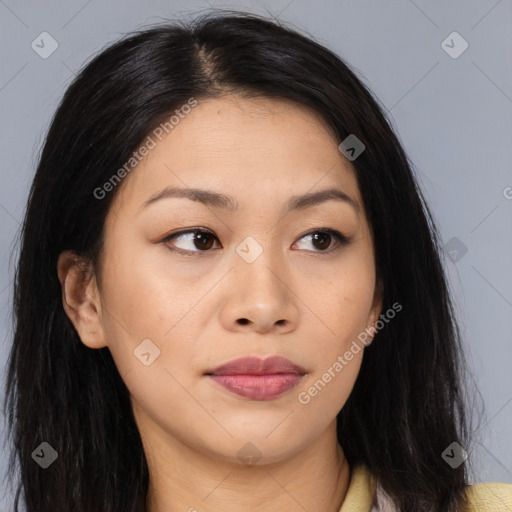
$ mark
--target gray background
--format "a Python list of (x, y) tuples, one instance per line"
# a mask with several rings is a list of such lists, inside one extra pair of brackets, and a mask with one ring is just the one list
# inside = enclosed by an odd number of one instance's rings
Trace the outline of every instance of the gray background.
[[(0, 359), (2, 375), (12, 335), (11, 320), (12, 278), (15, 258), (10, 257), (23, 214), (28, 191), (44, 136), (56, 106), (76, 71), (100, 49), (124, 33), (178, 15), (183, 17), (214, 6), (277, 15), (340, 54), (360, 75), (390, 112), (395, 130), (416, 167), (420, 183), (431, 206), (448, 250), (446, 264), (471, 365), (487, 411), (477, 433), (477, 443), (468, 450), (476, 470), (473, 481), (512, 482), (512, 279), (511, 263), (512, 247), (512, 156), (512, 0), (499, 0), (416, 1), (346, 0), (280, 0), (273, 2), (248, 1), (229, 4), (219, 2), (191, 1), (80, 0), (47, 2), (0, 0), (0, 110), (2, 115), (0, 217), (0, 298), (2, 309), (0, 325)], [(58, 42), (58, 48), (47, 60), (40, 57), (30, 45), (45, 30)], [(469, 45), (466, 51), (454, 59), (445, 50), (444, 39), (456, 30)], [(0, 510), (11, 510), (11, 506), (2, 484), (0, 495)], [(1, 446), (0, 477), (4, 474), (8, 448)], [(461, 41), (447, 39), (452, 52), (461, 49)]]

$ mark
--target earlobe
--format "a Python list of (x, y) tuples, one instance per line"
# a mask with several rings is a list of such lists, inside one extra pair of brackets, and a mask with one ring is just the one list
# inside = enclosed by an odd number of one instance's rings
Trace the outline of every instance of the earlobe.
[(97, 349), (107, 346), (101, 320), (101, 307), (97, 285), (92, 268), (92, 264), (72, 251), (64, 251), (59, 256), (57, 266), (58, 277), (61, 284), (63, 307), (67, 315), (73, 324), (82, 342), (90, 348)]

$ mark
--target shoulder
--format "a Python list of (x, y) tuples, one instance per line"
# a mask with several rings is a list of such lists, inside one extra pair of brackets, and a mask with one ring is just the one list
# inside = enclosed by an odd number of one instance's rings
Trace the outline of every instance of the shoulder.
[[(464, 508), (464, 512), (512, 512), (512, 484), (500, 483), (480, 483), (466, 487), (466, 494), (467, 500)], [(384, 491), (378, 482), (372, 477), (372, 485), (375, 489), (375, 500), (369, 512), (396, 512), (396, 508), (391, 500)]]
[[(359, 512), (363, 510), (373, 512), (387, 512), (396, 511), (396, 508), (381, 486), (370, 472), (366, 466), (357, 466), (351, 469), (351, 479), (346, 497), (339, 512)], [(466, 487), (466, 506), (463, 512), (512, 512), (512, 484), (498, 483), (480, 483)]]
[(467, 512), (508, 512), (512, 510), (512, 484), (496, 483), (482, 483), (467, 487), (466, 491), (467, 501)]

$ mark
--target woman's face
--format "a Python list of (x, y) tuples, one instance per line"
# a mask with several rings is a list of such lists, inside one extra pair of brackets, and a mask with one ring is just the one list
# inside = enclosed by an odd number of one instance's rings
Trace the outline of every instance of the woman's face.
[[(362, 361), (363, 350), (351, 350), (358, 335), (377, 320), (380, 310), (375, 281), (373, 246), (353, 168), (321, 121), (306, 109), (284, 101), (227, 96), (220, 99), (200, 100), (161, 141), (151, 134), (155, 145), (141, 163), (123, 181), (106, 219), (104, 245), (97, 282), (98, 324), (81, 338), (92, 349), (107, 345), (130, 392), (136, 419), (144, 438), (165, 440), (228, 461), (260, 458), (259, 463), (278, 461), (300, 452), (335, 425), (335, 418), (351, 392)], [(271, 356), (284, 357), (303, 370), (280, 364), (266, 366), (255, 361), (214, 371), (234, 359), (250, 357), (265, 359)], [(327, 230), (340, 231), (349, 240), (345, 245)], [(322, 195), (315, 194), (331, 189), (339, 192)], [(351, 351), (350, 361), (343, 355)]]

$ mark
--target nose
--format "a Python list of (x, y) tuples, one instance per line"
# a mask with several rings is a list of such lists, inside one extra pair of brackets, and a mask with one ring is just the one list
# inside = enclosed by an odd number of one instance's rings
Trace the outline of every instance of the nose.
[(292, 331), (296, 328), (299, 318), (299, 298), (294, 292), (292, 279), (290, 270), (282, 260), (272, 256), (269, 251), (265, 251), (253, 262), (249, 263), (235, 253), (234, 258), (234, 267), (227, 277), (226, 290), (226, 299), (221, 311), (220, 318), (224, 328), (231, 331), (241, 331), (263, 333), (272, 332), (283, 334)]

